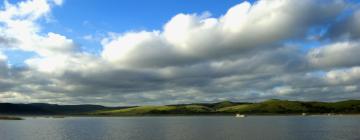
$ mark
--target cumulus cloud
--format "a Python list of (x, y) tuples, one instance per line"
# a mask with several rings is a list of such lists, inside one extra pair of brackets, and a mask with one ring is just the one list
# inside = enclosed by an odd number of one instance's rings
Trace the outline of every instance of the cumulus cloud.
[(292, 39), (304, 35), (309, 27), (326, 22), (333, 19), (336, 14), (345, 6), (340, 2), (331, 2), (324, 5), (318, 6), (318, 1), (309, 1), (305, 0), (300, 2), (296, 1), (259, 1), (252, 5), (248, 2), (244, 2), (229, 9), (227, 13), (221, 17), (216, 18), (193, 14), (179, 14), (173, 17), (169, 22), (165, 24), (163, 31), (146, 31), (126, 33), (117, 37), (108, 38), (103, 41), (104, 49), (101, 56), (106, 60), (116, 62), (120, 65), (129, 66), (137, 66), (142, 65), (147, 66), (166, 66), (177, 65), (183, 63), (187, 64), (194, 63), (227, 57), (238, 57), (250, 55), (252, 53), (248, 51), (260, 51), (264, 49), (271, 49), (282, 45), (280, 43), (288, 39)]
[[(63, 0), (30, 0), (13, 4), (5, 2), (5, 8), (0, 11), (0, 47), (33, 52), (37, 55), (24, 61), (25, 66), (19, 67), (12, 67), (7, 64), (7, 59), (6, 55), (0, 55), (0, 77), (0, 95), (1, 101), (14, 101), (47, 102), (69, 104), (92, 103), (108, 105), (164, 104), (199, 102), (209, 102), (225, 100), (244, 101), (255, 101), (272, 98), (303, 100), (336, 100), (360, 97), (359, 88), (360, 84), (358, 68), (360, 64), (358, 54), (360, 45), (354, 37), (343, 40), (338, 40), (332, 37), (328, 37), (328, 41), (319, 40), (321, 45), (309, 50), (304, 50), (302, 44), (291, 44), (295, 41), (306, 42), (310, 31), (317, 26), (331, 26), (328, 33), (337, 38), (344, 34), (331, 31), (342, 23), (336, 20), (346, 7), (346, 1), (336, 0), (325, 2), (318, 0), (261, 0), (253, 3), (243, 2), (232, 7), (220, 17), (212, 17), (211, 14), (179, 13), (165, 23), (162, 29), (150, 31), (136, 31), (121, 33), (113, 33), (101, 41), (103, 48), (99, 56), (79, 50), (75, 41), (61, 34), (52, 32), (44, 33), (38, 21), (44, 18), (48, 18), (52, 7), (63, 4)], [(346, 26), (352, 30), (358, 26)], [(91, 39), (90, 35), (83, 39)]]
[(61, 4), (61, 1), (57, 0), (56, 1), (48, 0), (26, 0), (28, 1), (23, 1), (16, 4), (12, 4), (6, 1), (4, 3), (5, 7), (0, 12), (0, 21), (1, 25), (0, 36), (6, 43), (5, 47), (14, 47), (15, 49), (19, 49), (27, 51), (33, 51), (42, 55), (52, 55), (49, 53), (66, 50), (73, 46), (72, 41), (61, 35), (54, 33), (48, 33), (45, 35), (41, 35), (41, 27), (37, 23), (37, 21), (43, 18), (48, 18), (47, 16), (50, 14), (52, 6)]
[(360, 60), (358, 54), (360, 51), (360, 43), (357, 41), (344, 41), (342, 42), (337, 42), (326, 45), (321, 47), (315, 48), (310, 51), (307, 56), (309, 60), (314, 66), (324, 68), (342, 68), (346, 67), (359, 66), (360, 64)]

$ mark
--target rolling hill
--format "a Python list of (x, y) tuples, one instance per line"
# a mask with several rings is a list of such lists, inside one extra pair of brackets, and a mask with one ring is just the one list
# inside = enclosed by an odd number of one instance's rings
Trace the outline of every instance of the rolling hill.
[(321, 114), (325, 113), (354, 114), (360, 114), (360, 100), (353, 100), (337, 102), (305, 102), (295, 101), (279, 100), (273, 99), (262, 102), (256, 103), (237, 103), (226, 101), (218, 103), (210, 104), (200, 104), (178, 105), (156, 106), (142, 106), (123, 109), (101, 110), (89, 113), (89, 115), (108, 115), (112, 116), (145, 115), (223, 115), (239, 113), (244, 114), (300, 114), (306, 112), (306, 113)]
[(132, 116), (155, 115), (231, 115), (236, 113), (247, 114), (290, 114), (299, 114), (303, 113), (318, 114), (332, 113), (333, 114), (360, 114), (360, 100), (351, 100), (335, 102), (309, 102), (293, 101), (272, 99), (256, 103), (242, 103), (226, 101), (215, 103), (206, 103), (184, 104), (173, 105), (153, 106), (144, 106), (122, 107), (108, 107), (97, 105), (67, 105), (45, 104), (22, 104), (0, 103), (0, 115), (80, 115), (103, 116)]

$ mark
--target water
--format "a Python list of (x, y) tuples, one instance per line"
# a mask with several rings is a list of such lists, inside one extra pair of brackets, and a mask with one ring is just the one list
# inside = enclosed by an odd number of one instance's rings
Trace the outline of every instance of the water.
[(55, 119), (53, 118), (28, 118), (22, 121), (8, 121), (0, 120), (0, 139), (3, 140), (243, 140), (241, 139), (250, 140), (312, 140), (336, 140), (340, 139), (353, 140), (360, 139), (360, 116), (265, 116), (252, 116), (244, 118), (227, 117), (219, 116), (211, 116), (207, 117), (199, 116), (197, 117), (111, 117), (107, 118), (103, 117), (72, 117)]

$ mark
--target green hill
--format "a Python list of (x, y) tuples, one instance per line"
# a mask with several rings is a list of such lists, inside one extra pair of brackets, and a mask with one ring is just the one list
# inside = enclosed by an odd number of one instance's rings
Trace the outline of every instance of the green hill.
[(253, 114), (289, 114), (307, 112), (308, 108), (303, 103), (295, 101), (275, 100), (269, 100), (263, 102), (257, 103), (238, 105), (221, 108), (217, 110), (217, 112), (222, 113), (234, 113)]
[(214, 105), (210, 107), (213, 107), (211, 108), (218, 109), (226, 107), (229, 107), (234, 106), (239, 104), (237, 103), (236, 103), (228, 101), (224, 101), (222, 102), (221, 102), (213, 104)]
[(360, 101), (356, 100), (343, 101), (331, 103), (332, 102), (308, 102), (292, 101), (272, 99), (273, 100), (269, 100), (257, 103), (237, 103), (226, 101), (217, 103), (209, 104), (200, 104), (180, 105), (158, 106), (142, 106), (123, 109), (107, 110), (100, 110), (93, 112), (89, 113), (89, 115), (105, 115), (116, 116), (139, 115), (190, 115), (205, 114), (222, 115), (239, 113), (244, 114), (295, 114), (308, 113), (319, 114), (323, 113), (360, 114)]
[(85, 115), (118, 116), (131, 116), (154, 115), (232, 115), (236, 113), (247, 114), (299, 114), (303, 113), (316, 114), (325, 114), (329, 113), (338, 114), (360, 114), (360, 100), (351, 100), (336, 102), (309, 102), (293, 101), (274, 99), (256, 103), (242, 103), (226, 101), (215, 103), (205, 103), (183, 104), (174, 105), (154, 106), (117, 107), (108, 107), (93, 105), (67, 105), (45, 104), (20, 104), (0, 103), (0, 115), (73, 115)]
[(89, 113), (91, 115), (125, 115), (123, 116), (132, 115), (155, 115), (174, 114), (178, 115), (193, 114), (206, 114), (214, 111), (210, 108), (205, 106), (197, 105), (187, 105), (177, 106), (173, 106), (169, 105), (171, 106), (142, 106), (130, 108), (123, 109), (107, 110), (102, 110)]

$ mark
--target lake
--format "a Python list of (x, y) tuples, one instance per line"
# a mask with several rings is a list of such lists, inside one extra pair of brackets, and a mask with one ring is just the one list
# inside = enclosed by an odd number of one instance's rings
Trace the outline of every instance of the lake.
[(0, 139), (3, 140), (239, 140), (243, 139), (248, 140), (320, 140), (335, 140), (342, 139), (351, 140), (360, 139), (360, 116), (251, 116), (244, 118), (237, 118), (230, 116), (196, 116), (192, 117), (182, 116), (177, 117), (78, 117), (56, 118), (24, 118), (27, 120), (17, 121), (10, 121), (0, 120)]

